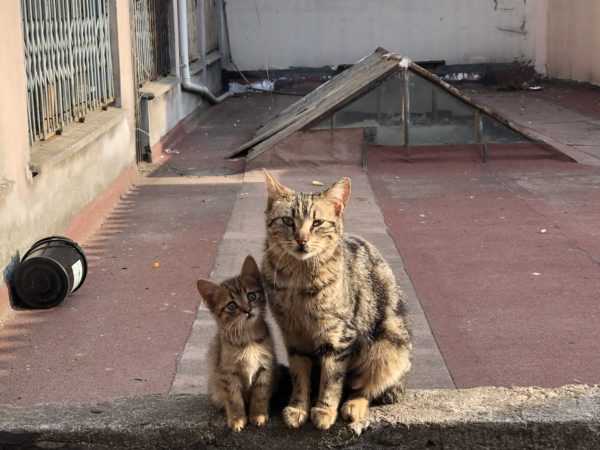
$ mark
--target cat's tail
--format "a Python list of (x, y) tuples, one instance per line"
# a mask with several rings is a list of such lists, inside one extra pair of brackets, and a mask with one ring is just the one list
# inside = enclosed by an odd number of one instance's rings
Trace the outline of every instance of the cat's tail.
[(404, 378), (396, 384), (388, 388), (380, 395), (376, 398), (372, 400), (371, 405), (383, 405), (392, 404), (400, 402), (403, 398), (405, 394), (405, 382)]

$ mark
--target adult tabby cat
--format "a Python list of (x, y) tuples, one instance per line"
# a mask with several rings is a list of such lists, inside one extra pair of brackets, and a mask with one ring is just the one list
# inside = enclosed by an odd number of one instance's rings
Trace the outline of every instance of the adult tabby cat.
[[(315, 427), (326, 430), (335, 422), (344, 384), (349, 388), (349, 395), (341, 409), (343, 418), (353, 421), (363, 419), (371, 401), (394, 402), (402, 394), (405, 375), (410, 367), (411, 341), (405, 322), (406, 316), (405, 306), (391, 270), (378, 251), (368, 242), (357, 236), (343, 233), (343, 212), (350, 193), (350, 178), (342, 178), (322, 193), (297, 193), (281, 184), (265, 170), (268, 198), (266, 213), (267, 238), (261, 270), (270, 308), (282, 332), (287, 350), (292, 381), (292, 394), (288, 405), (283, 412), (284, 422), (291, 427), (299, 427), (310, 418)], [(320, 380), (316, 404), (311, 408), (311, 369), (314, 364), (320, 367)]]
[[(208, 390), (213, 403), (226, 410), (228, 426), (235, 432), (241, 431), (245, 426), (249, 417), (251, 423), (257, 426), (263, 426), (267, 422), (269, 413), (269, 402), (273, 388), (274, 353), (272, 337), (264, 317), (266, 306), (266, 301), (257, 264), (249, 255), (244, 262), (239, 276), (228, 279), (218, 285), (206, 280), (198, 280), (197, 287), (203, 299), (217, 322), (218, 330), (209, 350), (209, 369)], [(249, 412), (247, 416), (247, 404)]]

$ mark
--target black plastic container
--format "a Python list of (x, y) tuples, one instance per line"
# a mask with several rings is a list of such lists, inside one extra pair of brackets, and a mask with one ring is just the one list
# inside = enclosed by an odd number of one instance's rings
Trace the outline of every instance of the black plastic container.
[(84, 252), (77, 243), (68, 238), (60, 236), (53, 236), (41, 240), (35, 243), (22, 258), (21, 262), (14, 275), (11, 285), (11, 289), (14, 303), (18, 306), (26, 306), (32, 308), (50, 308), (59, 304), (69, 295), (76, 291), (83, 283), (87, 274), (87, 260)]

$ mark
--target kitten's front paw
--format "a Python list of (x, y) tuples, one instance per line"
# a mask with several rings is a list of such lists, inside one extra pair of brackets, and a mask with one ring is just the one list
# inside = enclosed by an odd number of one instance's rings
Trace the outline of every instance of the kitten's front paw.
[(335, 422), (337, 415), (337, 410), (334, 408), (313, 407), (311, 410), (311, 420), (314, 426), (319, 429), (325, 430), (330, 428)]
[(247, 423), (247, 418), (245, 417), (230, 417), (232, 418), (228, 418), (228, 425), (230, 429), (234, 432), (239, 432), (244, 428)]
[(264, 426), (267, 422), (269, 418), (267, 414), (258, 414), (254, 415), (250, 415), (250, 422), (254, 425), (260, 427)]
[(362, 397), (358, 397), (349, 400), (344, 403), (341, 410), (343, 418), (352, 422), (358, 421), (363, 419), (368, 411), (369, 406), (369, 402), (366, 398)]
[(293, 406), (288, 406), (284, 408), (282, 415), (286, 425), (292, 428), (297, 428), (304, 424), (308, 420), (308, 415), (307, 411), (298, 408)]

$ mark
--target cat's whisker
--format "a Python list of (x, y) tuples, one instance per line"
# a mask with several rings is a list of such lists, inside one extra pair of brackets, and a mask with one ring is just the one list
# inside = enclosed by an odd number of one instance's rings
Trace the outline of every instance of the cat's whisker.
[(277, 284), (278, 268), (279, 264), (281, 260), (286, 253), (284, 252), (282, 252), (277, 261), (275, 267), (274, 278), (273, 282), (276, 287), (279, 287), (278, 282)]

